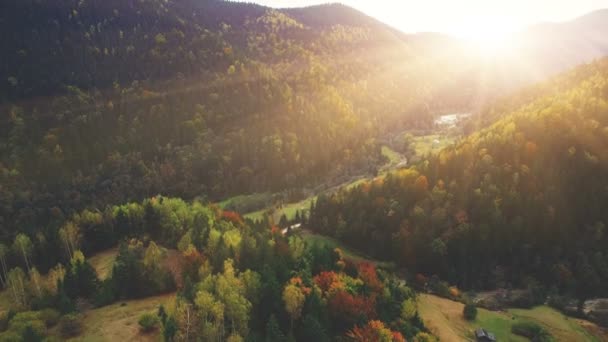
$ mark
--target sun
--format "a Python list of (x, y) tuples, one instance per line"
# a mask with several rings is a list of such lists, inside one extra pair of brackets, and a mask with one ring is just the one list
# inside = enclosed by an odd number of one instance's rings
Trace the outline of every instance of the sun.
[(470, 20), (458, 25), (451, 30), (451, 34), (461, 39), (477, 52), (483, 55), (494, 55), (504, 53), (513, 48), (513, 36), (516, 30), (514, 25), (504, 20), (478, 19), (480, 20)]

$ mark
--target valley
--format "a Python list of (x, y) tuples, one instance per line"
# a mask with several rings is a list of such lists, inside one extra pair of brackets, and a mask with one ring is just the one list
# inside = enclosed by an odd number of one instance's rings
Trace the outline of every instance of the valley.
[[(426, 14), (423, 3), (360, 1), (318, 5), (311, 0), (270, 3), (216, 0), (61, 0), (4, 0), (0, 5), (0, 60), (0, 342), (82, 341), (269, 342), (608, 341), (608, 38), (608, 9), (550, 2), (524, 7), (500, 0), (502, 11), (525, 21), (505, 23), (481, 3), (456, 4), (442, 0)], [(438, 28), (437, 32), (420, 31), (426, 24)]]

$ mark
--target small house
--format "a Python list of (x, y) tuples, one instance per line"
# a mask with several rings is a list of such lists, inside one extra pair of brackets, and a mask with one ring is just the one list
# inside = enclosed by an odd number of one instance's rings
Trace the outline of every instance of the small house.
[(496, 342), (496, 338), (495, 338), (494, 334), (493, 334), (489, 332), (484, 329), (480, 328), (475, 331), (475, 335), (476, 339), (477, 342)]

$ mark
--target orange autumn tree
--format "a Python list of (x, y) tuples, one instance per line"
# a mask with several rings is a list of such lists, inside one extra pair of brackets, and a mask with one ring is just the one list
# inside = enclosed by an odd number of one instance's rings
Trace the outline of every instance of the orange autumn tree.
[(313, 278), (313, 279), (315, 283), (323, 292), (327, 292), (328, 291), (332, 288), (332, 284), (337, 283), (335, 282), (339, 281), (339, 277), (335, 272), (331, 271), (323, 271)]
[(232, 223), (236, 226), (239, 227), (244, 225), (244, 222), (241, 216), (237, 212), (231, 211), (223, 211), (222, 214), (221, 218)]
[(366, 325), (362, 327), (356, 326), (346, 334), (348, 335), (346, 336), (357, 342), (406, 342), (405, 338), (403, 337), (401, 333), (392, 331), (385, 326), (383, 322), (376, 320), (370, 320)]

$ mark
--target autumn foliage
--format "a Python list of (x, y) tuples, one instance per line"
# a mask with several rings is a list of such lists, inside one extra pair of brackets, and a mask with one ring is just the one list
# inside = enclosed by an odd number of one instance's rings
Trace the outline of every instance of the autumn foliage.
[(338, 276), (335, 272), (331, 271), (323, 271), (316, 276), (314, 277), (314, 281), (317, 286), (324, 292), (326, 292), (330, 290), (335, 282), (338, 281)]
[(376, 314), (375, 307), (375, 298), (373, 297), (356, 296), (351, 294), (344, 290), (338, 290), (329, 298), (328, 305), (330, 313), (335, 319), (343, 321), (349, 324), (353, 324), (361, 318), (375, 318)]
[(222, 214), (221, 218), (232, 223), (237, 226), (241, 226), (245, 223), (244, 222), (241, 216), (237, 212), (231, 211), (223, 211)]
[(385, 326), (383, 322), (376, 320), (372, 320), (362, 327), (356, 326), (350, 331), (346, 335), (353, 340), (359, 342), (404, 342), (406, 341), (402, 334), (398, 332), (392, 331)]
[(358, 274), (368, 288), (377, 293), (382, 290), (382, 283), (379, 279), (374, 265), (368, 262), (363, 262), (358, 264)]

